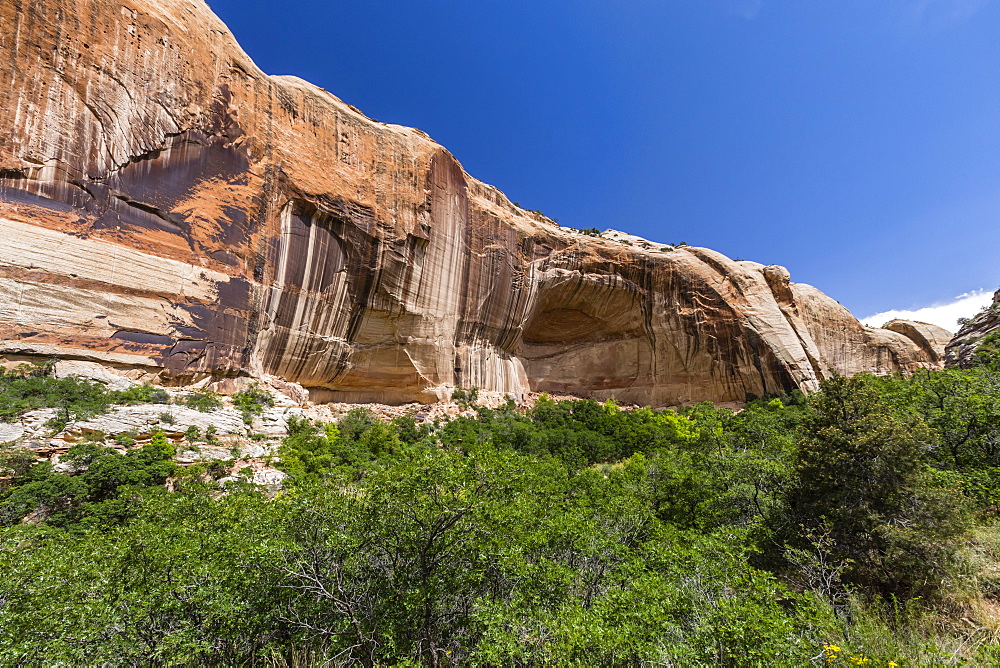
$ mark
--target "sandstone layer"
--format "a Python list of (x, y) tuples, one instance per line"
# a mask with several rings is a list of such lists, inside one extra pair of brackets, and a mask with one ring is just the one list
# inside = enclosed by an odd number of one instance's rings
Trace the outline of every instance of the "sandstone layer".
[(918, 345), (926, 354), (928, 358), (939, 365), (943, 365), (945, 360), (945, 349), (953, 337), (952, 333), (937, 325), (917, 321), (901, 320), (897, 319), (884, 324), (883, 328), (903, 335)]
[(0, 236), (0, 354), (87, 360), (133, 369), (167, 384), (270, 374), (307, 387), (315, 400), (400, 402), (435, 400), (462, 386), (515, 394), (542, 390), (655, 404), (737, 400), (799, 388), (809, 390), (831, 373), (908, 371), (938, 364), (939, 350), (909, 329), (866, 329), (843, 307), (810, 286), (792, 283), (784, 268), (731, 260), (711, 250), (585, 236), (513, 205), (501, 192), (468, 176), (453, 156), (418, 130), (375, 122), (329, 93), (297, 78), (262, 74), (201, 0), (13, 0), (0, 4)]
[(976, 352), (980, 345), (988, 343), (990, 352), (994, 351), (998, 348), (996, 339), (1000, 330), (1000, 289), (994, 293), (992, 304), (964, 324), (948, 344), (946, 350), (946, 365), (967, 368), (973, 366), (976, 360)]

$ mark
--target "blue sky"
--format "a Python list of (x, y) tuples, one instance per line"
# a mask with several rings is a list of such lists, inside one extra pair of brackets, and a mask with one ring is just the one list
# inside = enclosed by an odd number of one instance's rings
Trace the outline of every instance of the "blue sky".
[(451, 150), (471, 174), (502, 189), (510, 198), (575, 227), (615, 228), (658, 241), (707, 246), (731, 257), (787, 265), (795, 281), (811, 283), (846, 305), (858, 316), (947, 302), (964, 293), (1000, 286), (1000, 0), (358, 0), (350, 3), (339, 0), (208, 0), (256, 63), (268, 74), (294, 74), (318, 84), (377, 119), (420, 128)]

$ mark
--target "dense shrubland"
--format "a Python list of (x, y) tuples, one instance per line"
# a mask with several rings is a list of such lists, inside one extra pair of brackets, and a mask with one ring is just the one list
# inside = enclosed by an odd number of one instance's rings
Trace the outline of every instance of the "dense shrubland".
[(125, 390), (111, 390), (101, 383), (76, 377), (56, 378), (51, 376), (52, 364), (37, 365), (23, 364), (15, 369), (7, 370), (0, 368), (0, 421), (11, 421), (32, 410), (43, 408), (56, 408), (58, 413), (47, 422), (53, 431), (59, 431), (74, 419), (86, 419), (105, 413), (114, 405), (125, 405), (147, 403), (166, 403), (170, 400), (166, 392), (148, 385), (137, 385)]
[[(1000, 499), (1000, 374), (988, 359), (979, 369), (923, 372), (909, 379), (864, 376), (828, 380), (820, 393), (753, 401), (739, 414), (703, 403), (676, 411), (624, 410), (612, 402), (539, 400), (531, 411), (475, 406), (475, 396), (462, 395), (475, 414), (432, 425), (406, 417), (386, 423), (359, 409), (328, 425), (293, 418), (276, 462), (291, 476), (276, 497), (236, 478), (220, 486), (210, 464), (176, 469), (164, 438), (121, 454), (93, 443), (76, 445), (65, 458), (76, 473), (66, 476), (10, 450), (0, 500), (0, 662), (5, 664), (266, 665), (356, 664), (367, 665), (940, 665), (997, 662), (997, 620), (989, 614), (1000, 604), (1000, 534), (995, 527)], [(23, 378), (4, 376), (7, 397)], [(266, 400), (247, 395), (247, 415)]]

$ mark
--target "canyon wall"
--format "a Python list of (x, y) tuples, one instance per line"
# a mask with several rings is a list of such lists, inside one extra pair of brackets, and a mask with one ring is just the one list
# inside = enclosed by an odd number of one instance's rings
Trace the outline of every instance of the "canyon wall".
[(624, 235), (605, 238), (583, 235), (513, 205), (501, 192), (468, 176), (454, 157), (419, 130), (375, 122), (329, 93), (298, 78), (263, 74), (201, 0), (13, 0), (0, 4), (0, 286), (0, 354), (10, 357), (84, 359), (127, 368), (168, 384), (271, 374), (307, 386), (315, 400), (402, 402), (445, 398), (455, 386), (519, 394), (542, 390), (655, 404), (733, 400), (815, 386), (832, 373), (909, 371), (939, 364), (942, 352), (920, 328), (866, 329), (843, 307), (810, 286), (792, 283), (784, 268), (731, 260), (711, 250), (657, 245)]
[(994, 355), (1000, 347), (997, 340), (1000, 334), (1000, 289), (993, 294), (993, 303), (965, 322), (947, 346), (946, 351), (946, 365), (967, 368), (974, 366), (977, 362), (977, 350), (988, 357)]

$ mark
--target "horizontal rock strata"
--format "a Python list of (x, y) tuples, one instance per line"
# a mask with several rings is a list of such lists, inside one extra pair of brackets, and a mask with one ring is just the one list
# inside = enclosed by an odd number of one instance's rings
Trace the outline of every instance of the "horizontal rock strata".
[(299, 79), (263, 75), (201, 0), (39, 0), (0, 4), (0, 226), (0, 352), (16, 356), (87, 360), (128, 367), (169, 384), (267, 373), (307, 387), (314, 400), (401, 402), (433, 401), (462, 386), (515, 394), (544, 390), (654, 404), (736, 400), (799, 388), (809, 390), (830, 373), (910, 371), (939, 363), (938, 341), (914, 329), (865, 329), (845, 308), (809, 286), (791, 283), (784, 268), (731, 260), (710, 250), (586, 236), (514, 206), (501, 192), (470, 177), (449, 153), (418, 130), (375, 122), (329, 93)]

